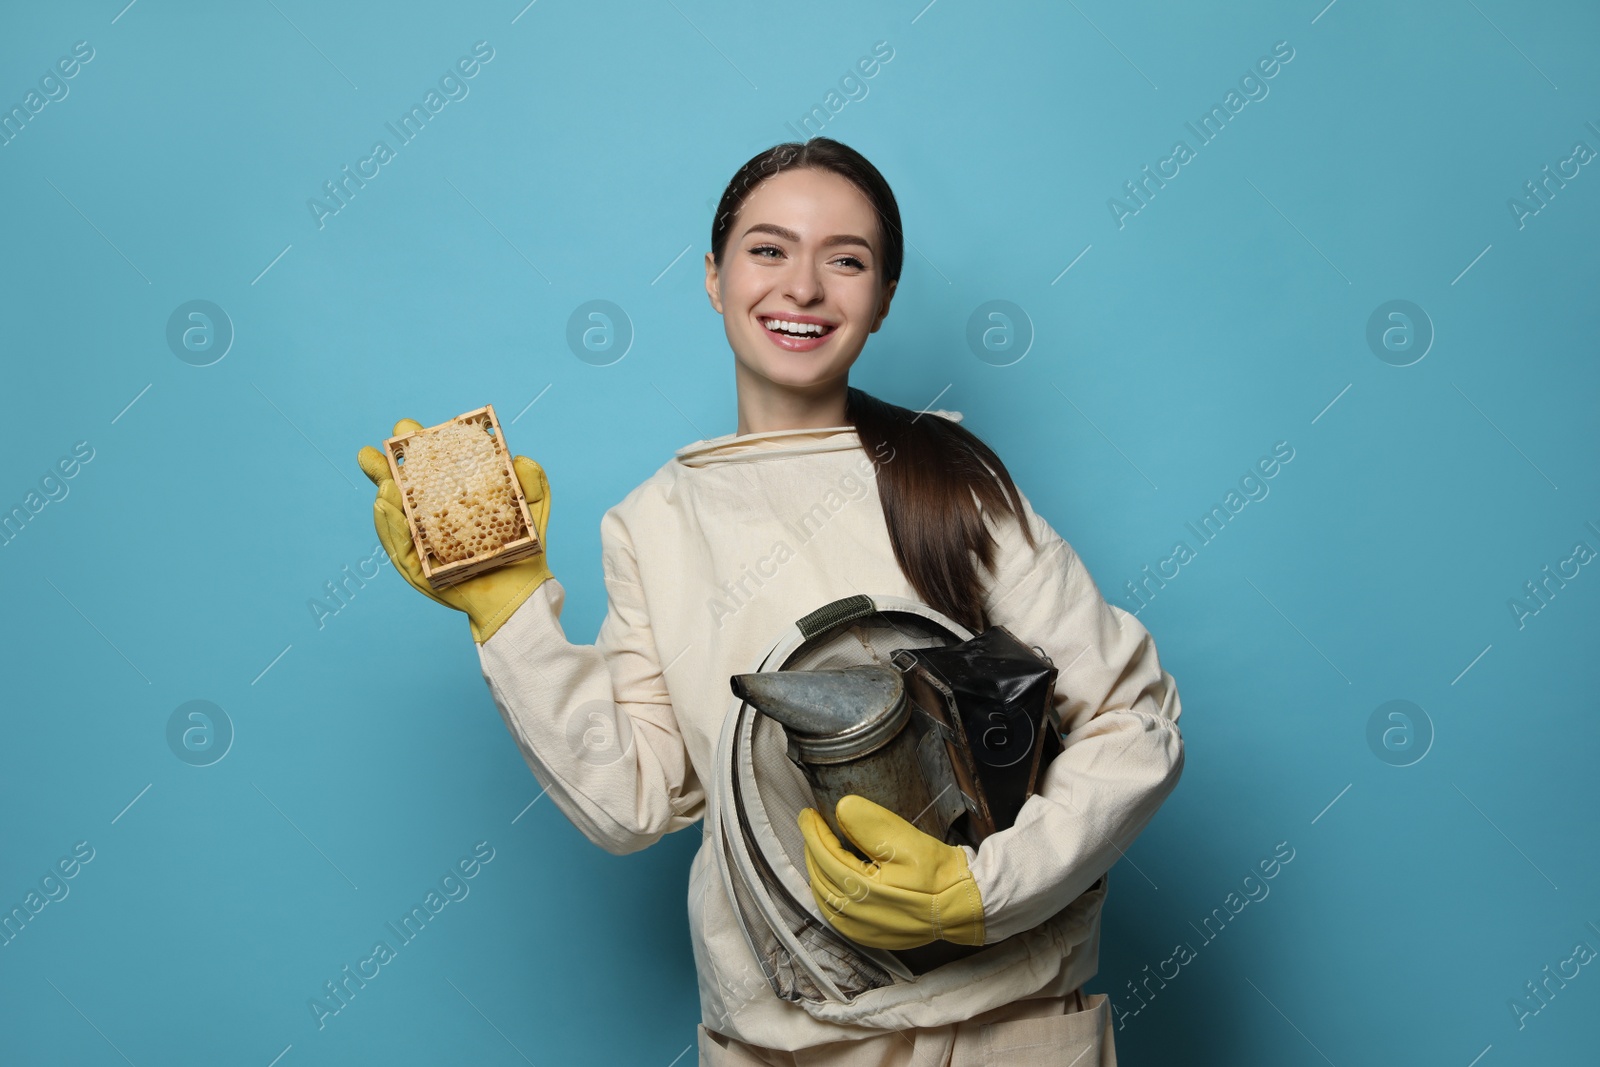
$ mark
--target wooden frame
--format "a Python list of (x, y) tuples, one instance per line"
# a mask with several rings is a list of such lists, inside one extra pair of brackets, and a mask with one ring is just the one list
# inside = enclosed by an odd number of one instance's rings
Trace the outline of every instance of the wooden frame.
[[(425, 579), (436, 589), (443, 589), (483, 572), (536, 555), (542, 548), (512, 457), (491, 404), (430, 427), (386, 439), (383, 443), (391, 474), (400, 493), (405, 516)], [(481, 424), (494, 439), (495, 447), (511, 485), (523, 528), (523, 536), (507, 543), (498, 550), (448, 564), (440, 563), (427, 547), (400, 475), (406, 443), (413, 438), (456, 423)]]

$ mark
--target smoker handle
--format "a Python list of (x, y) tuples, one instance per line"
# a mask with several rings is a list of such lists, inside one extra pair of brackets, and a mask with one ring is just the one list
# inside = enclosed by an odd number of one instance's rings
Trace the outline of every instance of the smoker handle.
[(876, 612), (877, 607), (868, 595), (858, 594), (837, 600), (816, 609), (797, 621), (796, 625), (806, 640), (832, 627)]

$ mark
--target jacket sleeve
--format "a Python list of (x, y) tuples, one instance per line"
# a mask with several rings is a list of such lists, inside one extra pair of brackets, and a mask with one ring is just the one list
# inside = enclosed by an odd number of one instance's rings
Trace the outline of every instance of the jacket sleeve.
[(986, 603), (990, 625), (1003, 625), (1022, 641), (1043, 648), (1058, 669), (1053, 699), (1064, 731), (1064, 749), (1047, 767), (1039, 791), (1023, 805), (1014, 826), (987, 838), (976, 852), (966, 847), (985, 913), (985, 943), (991, 944), (1043, 922), (1089, 888), (1120, 859), (1179, 781), (1185, 757), (1177, 721), (1181, 711), (1175, 680), (1161, 666), (1152, 637), (1132, 614), (1106, 602), (1075, 551), (1022, 499), (1038, 547), (1030, 549), (1018, 524), (1007, 513), (999, 525), (984, 517), (1000, 546)]
[(483, 674), (493, 698), (534, 775), (558, 807), (585, 836), (609, 852), (620, 855), (646, 848), (665, 834), (690, 826), (705, 814), (705, 794), (688, 755), (668, 693), (644, 600), (631, 541), (614, 508), (601, 519), (602, 561), (609, 606), (594, 645), (570, 644), (559, 622), (565, 591), (554, 577), (544, 582), (478, 650)]

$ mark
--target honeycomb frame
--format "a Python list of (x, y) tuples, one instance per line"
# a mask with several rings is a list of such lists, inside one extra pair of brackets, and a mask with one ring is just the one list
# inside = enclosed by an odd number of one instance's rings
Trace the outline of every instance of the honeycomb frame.
[[(434, 589), (444, 589), (480, 573), (536, 555), (542, 549), (527, 501), (513, 464), (512, 454), (491, 404), (430, 427), (386, 439), (383, 444), (391, 475), (400, 492), (405, 517), (424, 577)], [(462, 423), (483, 427), (493, 440), (494, 448), (509, 484), (521, 526), (521, 535), (502, 544), (499, 548), (451, 563), (442, 562), (431, 548), (419, 522), (400, 472), (406, 447), (411, 440)]]

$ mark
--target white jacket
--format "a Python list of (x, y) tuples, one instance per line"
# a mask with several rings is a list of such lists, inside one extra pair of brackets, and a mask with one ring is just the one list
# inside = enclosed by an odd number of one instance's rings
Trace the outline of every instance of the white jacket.
[[(615, 855), (636, 851), (703, 818), (713, 753), (732, 699), (729, 676), (756, 669), (767, 648), (801, 616), (822, 604), (859, 593), (921, 599), (897, 566), (879, 501), (873, 469), (895, 457), (869, 457), (851, 426), (724, 435), (686, 446), (601, 518), (602, 564), (610, 605), (594, 646), (569, 643), (558, 620), (565, 594), (557, 579), (546, 581), (479, 650), (484, 678), (520, 750), (547, 794), (588, 838)], [(1084, 893), (1119, 859), (1177, 783), (1183, 764), (1179, 696), (1147, 630), (1129, 613), (1106, 602), (1073, 549), (1023, 499), (1038, 548), (1030, 548), (1013, 520), (984, 517), (999, 546), (993, 576), (984, 572), (988, 619), (1044, 650), (1059, 669), (1055, 697), (1066, 744), (1013, 826), (968, 855), (984, 907), (987, 944), (1039, 925)], [(691, 869), (689, 907), (705, 1026), (755, 1045), (790, 1050), (882, 1032), (818, 1019), (770, 992), (741, 936), (720, 879), (708, 873), (710, 846), (703, 842)], [(1098, 970), (1098, 909), (1086, 937), (1047, 962), (1041, 986), (1007, 991), (1008, 999), (1069, 993)], [(947, 1013), (924, 1026), (966, 1018)]]

